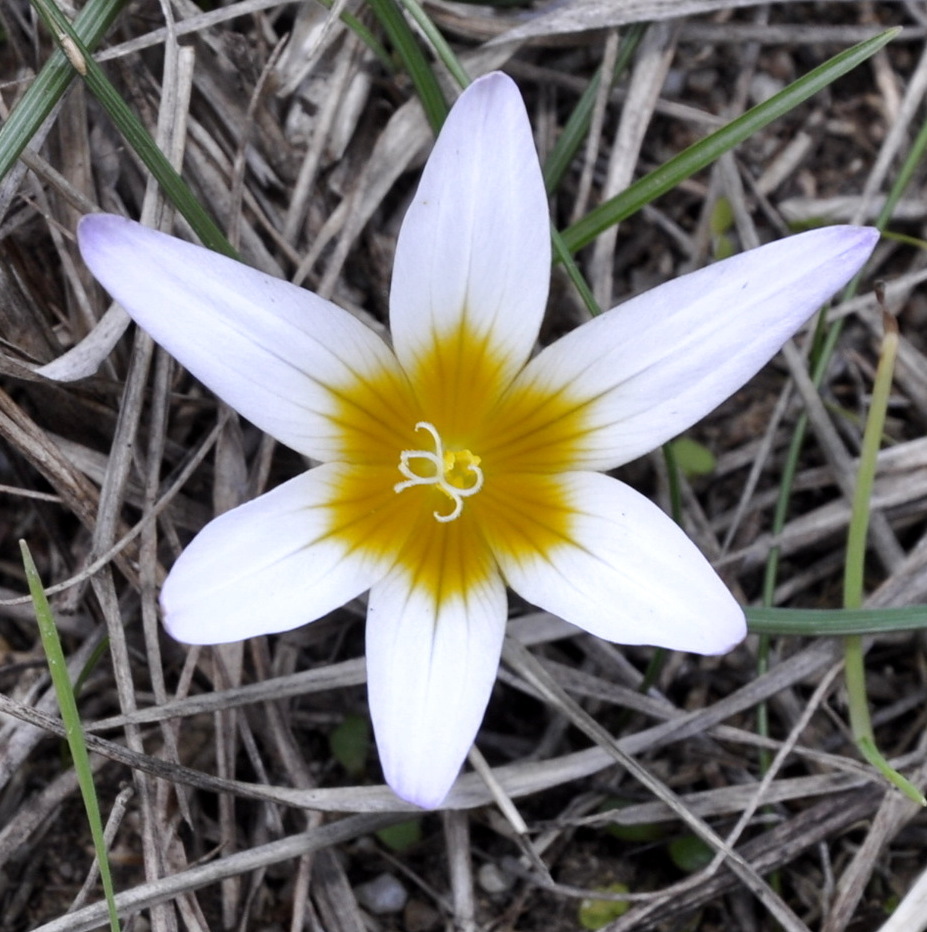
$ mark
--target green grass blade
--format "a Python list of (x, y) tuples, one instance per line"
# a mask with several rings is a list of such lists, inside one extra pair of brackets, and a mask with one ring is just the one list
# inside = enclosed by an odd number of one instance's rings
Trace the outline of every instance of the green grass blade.
[(869, 712), (866, 689), (864, 659), (861, 636), (855, 635), (845, 638), (845, 676), (850, 714), (851, 728), (855, 742), (863, 757), (890, 782), (914, 802), (927, 807), (927, 799), (921, 791), (905, 777), (891, 766), (876, 745)]
[[(808, 415), (802, 414), (796, 423), (787, 453), (771, 531), (775, 535), (781, 532), (785, 523), (800, 454), (808, 428)], [(922, 161), (927, 150), (927, 122), (925, 120), (892, 185), (884, 206), (874, 226), (884, 232), (900, 199)], [(820, 352), (813, 354), (812, 380), (816, 387), (820, 386), (842, 329), (842, 319), (834, 322), (828, 330)], [(778, 572), (778, 548), (773, 548), (767, 560), (764, 577), (764, 604), (771, 605)], [(855, 294), (862, 274), (861, 271), (845, 288), (842, 297), (845, 301)]]
[[(589, 129), (595, 102), (602, 76), (601, 66), (590, 81), (559, 135), (556, 142), (547, 157), (543, 169), (545, 185), (549, 194), (555, 191), (583, 142)], [(648, 28), (646, 22), (630, 25), (623, 39), (610, 80), (615, 80), (627, 68), (640, 41)]]
[[(885, 312), (884, 317), (885, 331), (864, 433), (850, 519), (844, 577), (844, 607), (857, 610), (862, 604), (864, 581), (866, 543), (870, 519), (870, 507), (879, 450), (885, 422), (899, 340), (897, 321)], [(924, 795), (903, 776), (890, 766), (876, 744), (869, 711), (865, 675), (864, 655), (861, 636), (856, 634), (845, 638), (845, 671), (851, 727), (857, 745), (864, 757), (891, 782), (917, 803), (927, 805)]]
[(817, 609), (750, 607), (745, 609), (749, 631), (753, 634), (791, 636), (820, 636), (875, 635), (927, 629), (927, 604), (897, 608), (875, 609)]
[(368, 4), (389, 38), (390, 42), (402, 61), (416, 89), (432, 129), (437, 133), (443, 123), (448, 111), (448, 107), (436, 78), (411, 28), (394, 0), (368, 0)]
[(865, 554), (870, 517), (870, 507), (879, 450), (883, 433), (899, 340), (897, 322), (889, 314), (884, 314), (885, 330), (880, 357), (873, 386), (871, 402), (864, 432), (852, 505), (845, 562), (844, 589), (844, 608), (859, 609), (862, 603)]
[(66, 732), (68, 744), (80, 787), (96, 853), (100, 875), (108, 908), (111, 932), (119, 932), (120, 927), (115, 902), (115, 897), (104, 835), (104, 831), (90, 763), (74, 692), (68, 673), (66, 661), (49, 604), (45, 595), (43, 585), (26, 542), (20, 539), (22, 558), (50, 674)]
[(422, 7), (416, 0), (400, 0), (404, 8), (415, 21), (431, 44), (437, 57), (441, 60), (459, 86), (463, 89), (469, 85), (470, 79), (466, 71), (446, 40)]
[(688, 148), (614, 197), (602, 204), (563, 232), (564, 242), (572, 253), (586, 245), (606, 229), (625, 219), (711, 163), (726, 152), (860, 64), (888, 43), (898, 33), (898, 29), (892, 29), (851, 47), (816, 68), (768, 100), (758, 105), (704, 139)]
[(203, 244), (214, 251), (236, 258), (237, 254), (220, 229), (192, 193), (186, 184), (157, 146), (141, 122), (117, 92), (70, 23), (52, 0), (30, 0), (57, 42), (67, 53), (73, 67), (81, 75), (90, 91), (95, 95), (127, 142), (136, 152), (157, 181), (170, 201), (185, 218)]
[[(470, 84), (470, 78), (465, 69), (446, 41), (434, 25), (417, 0), (400, 0), (404, 8), (419, 26), (432, 45), (436, 55), (444, 64), (453, 78), (463, 90)], [(595, 316), (601, 313), (601, 309), (596, 301), (588, 284), (571, 255), (564, 246), (560, 233), (552, 226), (552, 244), (556, 259), (561, 262), (590, 314)], [(446, 113), (441, 116), (442, 123)]]
[[(386, 50), (376, 37), (357, 17), (348, 12), (343, 10), (340, 14), (339, 18), (368, 48), (378, 59), (388, 73), (392, 73), (394, 69), (394, 63)], [(334, 0), (318, 0), (326, 9), (331, 10), (334, 6)]]
[(563, 243), (562, 235), (552, 225), (552, 241), (554, 260), (561, 262), (566, 272), (591, 316), (597, 316), (603, 312), (594, 296), (592, 290), (579, 268), (576, 262)]
[[(60, 99), (75, 76), (74, 69), (61, 51), (55, 51), (48, 60), (0, 129), (0, 181), (4, 178)], [(94, 49), (99, 43), (128, 0), (90, 0), (75, 18), (73, 29), (87, 49)]]

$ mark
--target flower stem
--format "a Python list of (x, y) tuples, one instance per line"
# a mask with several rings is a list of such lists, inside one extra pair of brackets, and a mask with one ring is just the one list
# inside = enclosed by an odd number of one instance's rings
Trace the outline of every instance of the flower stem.
[[(898, 344), (898, 332), (896, 320), (886, 313), (884, 317), (885, 331), (873, 389), (872, 400), (864, 434), (848, 537), (844, 582), (844, 609), (859, 609), (862, 604), (865, 550), (869, 519), (869, 510), (876, 468), (877, 457), (884, 426)], [(912, 783), (890, 766), (876, 745), (867, 700), (863, 646), (860, 634), (844, 637), (845, 674), (849, 705), (850, 722), (854, 740), (865, 759), (912, 800), (923, 806), (927, 804), (925, 797)]]
[(876, 745), (867, 701), (863, 650), (861, 635), (844, 637), (845, 675), (849, 704), (850, 722), (854, 740), (863, 757), (887, 779), (913, 801), (923, 806), (927, 806), (927, 799), (921, 791), (890, 765)]

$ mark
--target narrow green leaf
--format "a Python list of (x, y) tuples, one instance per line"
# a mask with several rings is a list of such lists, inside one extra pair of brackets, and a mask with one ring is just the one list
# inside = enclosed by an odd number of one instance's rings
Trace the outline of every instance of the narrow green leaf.
[[(4, 178), (60, 99), (75, 76), (74, 69), (61, 51), (56, 51), (51, 56), (0, 129), (0, 181)], [(75, 19), (73, 29), (87, 49), (95, 49), (125, 4), (128, 0), (89, 0)]]
[[(342, 9), (340, 19), (371, 51), (390, 74), (394, 71), (394, 63), (384, 47), (367, 27), (357, 17)], [(334, 0), (318, 0), (326, 9), (331, 10), (334, 6)]]
[(448, 111), (448, 107), (436, 78), (411, 28), (394, 0), (368, 0), (368, 4), (380, 23), (404, 65), (416, 89), (432, 129), (437, 133), (443, 123)]
[[(771, 530), (774, 535), (780, 533), (785, 524), (791, 493), (797, 473), (800, 454), (808, 428), (808, 416), (803, 413), (797, 421), (791, 438), (779, 484), (779, 490)], [(917, 136), (893, 182), (884, 206), (874, 226), (884, 232), (902, 195), (922, 162), (927, 148), (927, 121), (924, 121)], [(812, 352), (812, 380), (815, 386), (820, 386), (828, 367), (842, 329), (843, 318), (831, 323), (820, 349)], [(764, 604), (771, 605), (778, 575), (779, 551), (775, 546), (770, 552), (764, 572), (763, 593)], [(844, 289), (842, 299), (847, 300), (856, 294), (863, 270)], [(822, 314), (816, 327), (815, 344), (824, 322)]]
[[(546, 159), (543, 168), (545, 184), (548, 193), (555, 191), (586, 136), (588, 132), (596, 98), (602, 78), (601, 65), (588, 84)], [(629, 26), (618, 52), (614, 70), (608, 79), (614, 81), (627, 68), (640, 41), (648, 27), (648, 23), (638, 23)]]
[(162, 188), (170, 201), (189, 223), (203, 244), (215, 251), (237, 259), (237, 254), (214, 221), (191, 192), (186, 184), (157, 146), (141, 122), (117, 92), (70, 23), (52, 0), (30, 0), (33, 6), (42, 18), (60, 48), (67, 52), (71, 64), (85, 81), (90, 91), (95, 95), (127, 142), (136, 152)]
[(90, 763), (81, 722), (63, 651), (52, 612), (44, 592), (44, 588), (25, 540), (20, 540), (21, 554), (52, 682), (65, 728), (68, 744), (81, 792), (98, 862), (101, 881), (104, 889), (112, 932), (119, 932), (120, 927), (115, 902), (115, 896), (104, 836), (104, 831)]
[(850, 716), (851, 730), (856, 744), (863, 757), (892, 784), (914, 802), (927, 807), (927, 797), (902, 774), (893, 768), (876, 745), (868, 705), (866, 687), (864, 658), (861, 636), (852, 635), (845, 638), (844, 648), (845, 666), (845, 676)]
[(553, 252), (555, 261), (561, 262), (567, 274), (577, 291), (591, 316), (595, 317), (602, 313), (602, 310), (593, 294), (592, 290), (579, 268), (576, 262), (563, 243), (562, 235), (552, 226), (551, 231)]
[(400, 0), (403, 6), (421, 29), (423, 33), (432, 45), (436, 55), (444, 64), (453, 78), (461, 88), (466, 88), (470, 82), (470, 78), (459, 59), (454, 53), (449, 44), (430, 18), (422, 6), (415, 0)]
[(614, 197), (591, 211), (582, 219), (563, 232), (564, 242), (571, 253), (588, 244), (606, 229), (630, 216), (714, 161), (721, 155), (794, 108), (870, 57), (887, 44), (898, 33), (899, 29), (891, 29), (846, 50), (813, 70), (768, 100), (756, 106), (699, 142), (694, 144)]
[(927, 604), (897, 608), (875, 609), (804, 609), (761, 607), (749, 607), (745, 609), (749, 631), (754, 634), (793, 636), (835, 636), (879, 634), (927, 629)]
[(678, 461), (675, 448), (672, 442), (662, 444), (661, 450), (666, 466), (668, 487), (670, 502), (670, 513), (676, 523), (682, 525), (683, 521), (682, 514), (683, 505), (682, 496), (681, 470)]
[[(885, 329), (862, 443), (849, 527), (844, 580), (844, 607), (857, 610), (862, 604), (866, 543), (870, 519), (870, 507), (880, 445), (886, 417), (899, 341), (897, 321), (886, 312), (883, 316)], [(869, 710), (866, 686), (864, 656), (861, 635), (856, 634), (845, 637), (845, 672), (851, 728), (856, 743), (863, 756), (892, 783), (921, 806), (927, 805), (927, 798), (899, 772), (892, 768), (876, 744)]]
[(885, 331), (863, 438), (852, 505), (845, 562), (844, 593), (844, 607), (850, 609), (861, 608), (862, 602), (866, 542), (870, 518), (870, 506), (880, 445), (883, 434), (899, 341), (897, 321), (886, 313), (884, 317)]

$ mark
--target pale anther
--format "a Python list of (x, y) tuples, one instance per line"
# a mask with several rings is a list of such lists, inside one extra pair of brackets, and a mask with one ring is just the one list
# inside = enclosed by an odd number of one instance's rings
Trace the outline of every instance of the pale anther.
[[(394, 484), (394, 491), (398, 493), (414, 486), (433, 485), (450, 498), (454, 506), (449, 514), (443, 515), (435, 511), (434, 516), (437, 521), (445, 523), (455, 520), (462, 513), (463, 499), (477, 493), (483, 486), (484, 478), (482, 470), (479, 466), (480, 459), (469, 451), (444, 451), (442, 439), (434, 425), (426, 421), (418, 421), (414, 430), (424, 430), (431, 434), (435, 447), (434, 452), (423, 450), (405, 450), (400, 453), (399, 471), (407, 480)], [(462, 488), (454, 483), (449, 478), (459, 458), (464, 470), (474, 478), (471, 485)], [(411, 460), (419, 460), (431, 465), (433, 472), (429, 475), (420, 475), (412, 470)]]

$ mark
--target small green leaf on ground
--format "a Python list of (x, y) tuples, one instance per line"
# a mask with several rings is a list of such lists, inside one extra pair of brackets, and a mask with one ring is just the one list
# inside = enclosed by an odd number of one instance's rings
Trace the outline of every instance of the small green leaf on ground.
[(370, 726), (367, 717), (352, 714), (346, 716), (330, 735), (329, 742), (332, 755), (353, 778), (364, 772), (370, 746)]
[(675, 456), (677, 465), (688, 478), (712, 474), (716, 467), (716, 457), (706, 446), (684, 435), (671, 441), (670, 445)]
[(693, 835), (686, 835), (675, 839), (668, 845), (668, 850), (673, 863), (681, 870), (687, 873), (694, 873), (704, 868), (711, 862), (713, 855), (712, 849), (701, 839)]
[[(630, 907), (630, 903), (626, 901), (588, 898), (582, 900), (578, 912), (580, 925), (583, 929), (597, 930), (602, 928), (626, 913)], [(629, 888), (625, 884), (618, 882), (600, 888), (603, 893), (629, 893)]]
[(376, 832), (376, 837), (385, 845), (396, 853), (403, 853), (417, 844), (422, 839), (421, 820), (416, 818), (398, 823)]
[[(623, 841), (634, 842), (651, 842), (663, 838), (663, 827), (656, 823), (645, 823), (628, 825), (622, 824), (610, 824), (606, 826), (606, 830), (610, 835)], [(629, 800), (617, 798), (608, 798), (599, 811), (606, 812), (610, 810), (622, 809), (631, 804)]]

